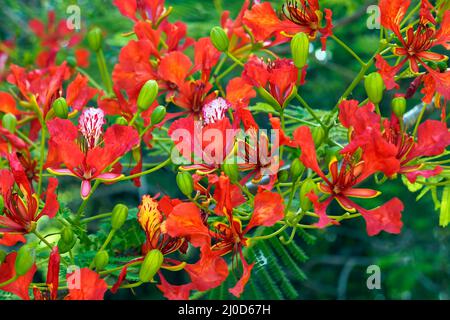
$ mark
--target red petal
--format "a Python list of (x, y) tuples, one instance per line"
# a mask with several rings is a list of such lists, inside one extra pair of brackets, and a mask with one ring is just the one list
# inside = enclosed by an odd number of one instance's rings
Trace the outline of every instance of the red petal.
[(169, 53), (162, 58), (158, 70), (159, 76), (164, 80), (169, 81), (175, 84), (179, 87), (184, 83), (192, 67), (192, 63), (188, 56), (179, 51), (175, 51)]
[(254, 267), (254, 264), (248, 264), (243, 257), (241, 253), (241, 257), (243, 269), (243, 274), (242, 276), (233, 288), (230, 288), (229, 291), (231, 293), (235, 296), (239, 298), (243, 291), (245, 286), (249, 280), (249, 279), (251, 275), (252, 268)]
[(25, 238), (22, 234), (4, 233), (0, 238), (0, 245), (3, 246), (13, 246), (17, 244), (19, 242), (26, 243), (26, 239)]
[[(5, 286), (1, 286), (0, 290), (12, 293), (16, 295), (25, 300), (29, 300), (29, 287), (35, 273), (37, 269), (35, 263), (32, 267), (25, 275), (19, 277), (13, 282)], [(5, 260), (0, 266), (0, 283), (4, 282), (14, 277), (16, 273), (15, 270), (15, 262), (17, 254), (18, 253), (14, 252), (7, 255)]]
[(250, 221), (246, 228), (246, 232), (247, 231), (256, 226), (271, 226), (284, 217), (284, 211), (283, 198), (277, 193), (267, 191), (265, 192), (258, 192), (254, 199), (254, 210)]
[(312, 137), (311, 131), (309, 127), (305, 126), (301, 126), (294, 131), (293, 135), (294, 139), (300, 147), (302, 153), (301, 154), (300, 159), (305, 166), (311, 169), (315, 172), (326, 181), (326, 178), (319, 166), (317, 160), (317, 158), (314, 141)]
[(91, 270), (88, 268), (83, 268), (72, 273), (67, 274), (67, 280), (69, 288), (69, 294), (65, 298), (65, 300), (103, 300), (104, 295), (108, 288), (107, 284), (96, 272)]
[(384, 231), (390, 233), (396, 234), (400, 233), (402, 228), (403, 224), (401, 220), (401, 213), (404, 208), (403, 203), (397, 198), (393, 198), (382, 206), (378, 208), (371, 210), (366, 210), (359, 207), (358, 209), (364, 218), (366, 222), (366, 226), (368, 235), (371, 236), (378, 234), (380, 231)]
[(21, 112), (16, 108), (16, 103), (13, 97), (9, 94), (5, 92), (0, 92), (0, 111), (4, 113), (11, 113), (15, 115), (17, 115)]
[(265, 3), (255, 4), (250, 10), (246, 11), (243, 18), (243, 22), (251, 29), (254, 36), (257, 41), (263, 41), (270, 37), (280, 26), (280, 21), (270, 3), (271, 2), (263, 2)]
[(58, 247), (55, 246), (52, 250), (49, 259), (46, 284), (49, 286), (52, 301), (57, 299), (59, 283), (60, 258), (59, 252), (58, 251)]
[(173, 285), (166, 281), (161, 272), (159, 274), (162, 283), (156, 286), (163, 292), (164, 297), (171, 300), (188, 300), (189, 298), (190, 292), (193, 288), (193, 287), (192, 283), (190, 283), (182, 285)]
[(88, 79), (80, 74), (78, 74), (74, 81), (69, 84), (67, 88), (67, 94), (66, 98), (68, 106), (72, 107), (76, 110), (80, 110), (87, 105), (88, 101), (92, 99), (99, 91), (88, 86)]

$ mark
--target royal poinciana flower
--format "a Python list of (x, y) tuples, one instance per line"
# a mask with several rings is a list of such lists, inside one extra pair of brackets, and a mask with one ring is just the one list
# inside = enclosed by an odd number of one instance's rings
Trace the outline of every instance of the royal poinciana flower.
[(394, 198), (381, 206), (372, 210), (368, 210), (355, 203), (351, 198), (372, 198), (378, 196), (380, 192), (370, 189), (362, 188), (358, 188), (358, 185), (376, 172), (371, 164), (357, 159), (352, 153), (345, 154), (341, 163), (335, 158), (329, 164), (329, 177), (321, 170), (318, 163), (313, 139), (309, 127), (302, 126), (295, 130), (294, 137), (302, 151), (300, 159), (305, 166), (315, 172), (322, 180), (318, 185), (320, 191), (329, 197), (321, 203), (318, 197), (313, 191), (307, 195), (314, 204), (315, 212), (319, 215), (318, 227), (322, 228), (332, 224), (338, 224), (336, 221), (327, 216), (326, 211), (332, 200), (336, 200), (346, 211), (352, 212), (357, 211), (362, 215), (366, 222), (366, 227), (368, 235), (372, 236), (377, 234), (383, 230), (390, 233), (400, 233), (402, 225), (401, 218), (401, 213), (403, 209), (403, 204), (398, 198)]
[(39, 203), (39, 196), (33, 189), (32, 185), (15, 154), (12, 154), (8, 157), (11, 171), (4, 169), (0, 171), (0, 189), (4, 204), (3, 215), (0, 215), (0, 233), (24, 234), (33, 231), (36, 226), (36, 222), (43, 216), (46, 215), (53, 219), (59, 209), (59, 205), (55, 191), (58, 184), (57, 180), (53, 178), (49, 180), (45, 197), (45, 206), (40, 210)]
[(254, 4), (252, 9), (246, 12), (244, 16), (244, 23), (250, 27), (256, 39), (262, 41), (273, 35), (294, 36), (297, 32), (302, 32), (308, 35), (311, 40), (316, 39), (318, 34), (321, 34), (322, 49), (325, 50), (327, 38), (332, 35), (332, 11), (328, 9), (321, 11), (318, 0), (288, 0), (283, 4), (282, 11), (283, 19), (280, 20), (269, 2), (259, 3)]
[(113, 3), (119, 10), (121, 14), (135, 21), (142, 20), (144, 21), (149, 20), (154, 26), (158, 21), (166, 12), (166, 10), (164, 6), (165, 0), (114, 0)]
[(67, 273), (67, 280), (69, 291), (68, 295), (63, 299), (68, 300), (104, 300), (104, 295), (108, 288), (106, 281), (100, 277), (98, 273), (87, 268), (82, 268), (80, 269), (76, 269), (71, 273)]
[(267, 90), (281, 107), (284, 107), (289, 98), (295, 93), (296, 85), (298, 78), (298, 70), (294, 65), (292, 61), (288, 59), (277, 59), (273, 61), (269, 61), (266, 63), (261, 59), (255, 56), (252, 56), (245, 65), (242, 76), (245, 81), (258, 88), (262, 88)]
[[(68, 120), (58, 119), (51, 120), (47, 124), (50, 133), (49, 150), (46, 166), (49, 172), (58, 175), (68, 175), (76, 177), (82, 180), (81, 187), (81, 194), (82, 198), (86, 198), (89, 194), (91, 189), (91, 181), (96, 180), (109, 183), (116, 181), (121, 178), (121, 164), (116, 162), (119, 158), (139, 144), (139, 136), (136, 130), (131, 127), (118, 125), (113, 125), (103, 132), (103, 126), (105, 123), (104, 114), (101, 109), (87, 108), (80, 117), (78, 127)], [(65, 164), (65, 168), (61, 168), (61, 164)]]
[(447, 99), (450, 99), (450, 72), (445, 72), (441, 73), (428, 66), (426, 62), (431, 61), (442, 61), (448, 58), (444, 55), (430, 51), (435, 47), (440, 45), (447, 49), (450, 49), (450, 10), (445, 11), (441, 26), (436, 26), (436, 22), (430, 11), (432, 7), (427, 0), (422, 0), (422, 4), (420, 12), (420, 20), (417, 27), (409, 26), (406, 31), (406, 36), (402, 36), (401, 26), (411, 1), (395, 0), (380, 0), (379, 4), (381, 12), (381, 24), (386, 28), (394, 32), (400, 43), (401, 44), (393, 49), (393, 54), (403, 59), (395, 66), (391, 66), (378, 54), (376, 65), (385, 82), (387, 89), (398, 88), (394, 77), (408, 61), (411, 72), (419, 73), (420, 65), (425, 68), (427, 73), (431, 76), (434, 81), (433, 89)]
[(358, 101), (350, 100), (341, 102), (339, 119), (344, 126), (352, 129), (351, 140), (348, 146), (344, 147), (343, 152), (353, 152), (358, 148), (362, 148), (364, 160), (371, 163), (378, 163), (377, 169), (388, 176), (392, 176), (397, 173), (405, 175), (411, 182), (415, 182), (417, 176), (429, 177), (440, 173), (442, 168), (437, 166), (431, 170), (421, 170), (425, 163), (421, 162), (420, 158), (434, 156), (442, 154), (450, 143), (450, 133), (445, 122), (434, 120), (426, 120), (418, 126), (417, 139), (402, 128), (397, 118), (393, 115), (391, 120), (385, 119), (381, 121), (380, 116), (374, 111), (374, 106), (370, 103), (358, 108)]
[[(37, 269), (36, 265), (34, 263), (27, 273), (23, 275), (18, 277), (16, 280), (9, 284), (2, 286), (1, 290), (12, 293), (25, 300), (30, 300), (29, 292), (29, 288)], [(8, 280), (12, 279), (16, 276), (15, 265), (16, 260), (17, 256), (17, 252), (12, 252), (7, 255), (5, 259), (0, 265), (0, 284)]]

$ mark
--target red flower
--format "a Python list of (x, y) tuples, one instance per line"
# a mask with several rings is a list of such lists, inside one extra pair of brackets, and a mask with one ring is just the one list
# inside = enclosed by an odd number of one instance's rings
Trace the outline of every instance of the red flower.
[[(20, 276), (13, 282), (7, 285), (0, 287), (0, 291), (1, 290), (12, 293), (25, 300), (29, 300), (29, 287), (35, 273), (37, 269), (35, 263), (25, 275)], [(0, 284), (15, 277), (16, 273), (15, 268), (15, 263), (17, 255), (16, 251), (6, 255), (6, 258), (4, 262), (0, 264)]]
[(6, 157), (8, 153), (13, 152), (16, 150), (26, 149), (28, 146), (24, 141), (3, 127), (0, 122), (0, 154), (2, 157)]
[(164, 0), (114, 0), (113, 3), (119, 10), (121, 14), (135, 21), (138, 21), (138, 19), (144, 20), (150, 20), (154, 26), (160, 18), (166, 11), (164, 7)]
[(104, 295), (108, 288), (107, 284), (96, 272), (91, 270), (87, 268), (83, 268), (67, 274), (67, 280), (69, 288), (69, 294), (63, 299), (68, 300), (103, 300)]
[(1, 234), (0, 232), (0, 246), (13, 246), (17, 244), (19, 242), (25, 243), (26, 241), (25, 237), (21, 234), (17, 234), (7, 233)]
[(228, 49), (234, 56), (239, 57), (246, 54), (250, 50), (249, 46), (251, 43), (250, 38), (244, 26), (243, 19), (245, 13), (246, 13), (249, 6), (250, 0), (245, 0), (243, 4), (239, 13), (234, 21), (230, 17), (230, 12), (227, 10), (222, 13), (221, 20), (221, 27), (225, 30), (230, 41), (230, 44)]
[(442, 168), (437, 167), (433, 170), (419, 170), (423, 165), (417, 164), (417, 160), (422, 157), (428, 157), (442, 154), (450, 143), (450, 133), (445, 123), (435, 120), (427, 120), (419, 125), (417, 141), (401, 128), (397, 119), (394, 115), (390, 121), (385, 119), (381, 128), (381, 124), (380, 116), (375, 113), (373, 105), (370, 103), (362, 107), (358, 107), (358, 102), (354, 100), (349, 101), (343, 101), (340, 106), (340, 113), (339, 117), (343, 125), (348, 128), (353, 128), (351, 140), (348, 146), (345, 147), (342, 152), (352, 152), (361, 147), (363, 150), (363, 157), (366, 163), (371, 163), (373, 169), (381, 171), (389, 177), (397, 173), (404, 174), (411, 182), (415, 181), (417, 176), (420, 175), (427, 177), (441, 173)]
[[(292, 36), (299, 32), (305, 33), (313, 40), (317, 38), (318, 33), (321, 33), (322, 50), (325, 50), (326, 40), (332, 33), (333, 26), (331, 20), (332, 14), (331, 10), (326, 9), (322, 12), (319, 5), (318, 0), (307, 0), (293, 1), (289, 0), (283, 5), (282, 12), (284, 20), (280, 20), (269, 2), (255, 4), (252, 9), (246, 12), (244, 16), (244, 23), (250, 27), (256, 39), (262, 42), (274, 34), (278, 36), (281, 31), (283, 35)], [(324, 27), (322, 23), (324, 12), (326, 21)]]
[(392, 233), (399, 233), (401, 229), (402, 224), (400, 220), (403, 207), (399, 199), (395, 198), (378, 208), (371, 210), (365, 209), (353, 202), (350, 198), (372, 198), (378, 196), (379, 192), (369, 189), (355, 187), (375, 172), (374, 167), (364, 161), (357, 161), (351, 153), (345, 154), (340, 166), (337, 159), (333, 159), (329, 164), (330, 178), (327, 177), (320, 168), (317, 160), (314, 143), (310, 129), (303, 126), (294, 131), (294, 137), (301, 149), (302, 153), (300, 159), (305, 166), (311, 169), (321, 177), (323, 181), (318, 184), (319, 190), (329, 196), (323, 203), (319, 202), (316, 194), (310, 192), (309, 197), (313, 203), (316, 212), (319, 216), (319, 220), (317, 226), (322, 228), (331, 223), (338, 223), (326, 215), (326, 209), (333, 199), (337, 200), (340, 205), (347, 211), (359, 211), (366, 221), (367, 231), (370, 236), (374, 235), (378, 233), (382, 230)]
[[(55, 191), (58, 184), (57, 180), (53, 178), (49, 179), (49, 183), (47, 188), (45, 204), (42, 210), (39, 210), (39, 196), (33, 190), (32, 186), (15, 154), (9, 156), (11, 171), (5, 170), (0, 170), (0, 187), (4, 202), (4, 215), (0, 216), (0, 232), (23, 233), (27, 233), (35, 228), (35, 224), (44, 214), (52, 218), (55, 216), (59, 208), (59, 205)], [(21, 193), (16, 192), (14, 187), (16, 184)]]
[[(400, 46), (394, 48), (393, 53), (398, 56), (403, 58), (395, 67), (391, 67), (379, 54), (377, 57), (377, 67), (385, 82), (387, 89), (391, 89), (398, 86), (395, 82), (394, 77), (400, 70), (406, 62), (409, 62), (409, 66), (412, 72), (419, 73), (419, 64), (423, 66), (429, 73), (433, 74), (438, 73), (430, 68), (424, 61), (441, 61), (446, 59), (445, 55), (429, 51), (436, 46), (441, 45), (448, 49), (450, 45), (450, 24), (448, 21), (450, 18), (450, 11), (445, 12), (441, 28), (437, 29), (434, 25), (436, 22), (430, 12), (431, 6), (427, 0), (423, 0), (420, 12), (420, 20), (416, 30), (412, 25), (406, 30), (406, 39), (400, 31), (400, 27), (411, 1), (397, 0), (380, 0), (379, 4), (381, 11), (381, 24), (386, 28), (394, 32), (400, 42)], [(440, 81), (440, 76), (432, 76), (440, 85), (435, 89), (447, 98), (450, 98), (450, 81)]]
[[(139, 143), (139, 137), (137, 132), (132, 128), (127, 126), (115, 125), (108, 128), (103, 135), (104, 113), (99, 109), (87, 108), (80, 117), (78, 128), (68, 120), (56, 119), (49, 121), (47, 125), (50, 133), (49, 150), (46, 166), (50, 172), (59, 175), (69, 175), (77, 177), (82, 180), (81, 189), (81, 194), (82, 198), (86, 198), (89, 194), (91, 189), (91, 181), (97, 179), (103, 182), (113, 182), (121, 178), (120, 163), (113, 168), (110, 168), (115, 162), (119, 158), (129, 151)], [(67, 168), (60, 168), (60, 164), (64, 164)], [(78, 136), (82, 138), (77, 142)]]
[(252, 56), (245, 65), (242, 77), (248, 83), (259, 88), (265, 88), (273, 97), (282, 108), (288, 99), (294, 92), (298, 76), (298, 70), (294, 65), (292, 61), (288, 59), (278, 59), (272, 62), (265, 63), (262, 59), (258, 59), (256, 56)]
[(47, 293), (46, 291), (42, 292), (37, 288), (33, 288), (34, 300), (57, 300), (59, 284), (60, 259), (58, 248), (55, 246), (52, 250), (50, 254), (48, 266), (47, 271), (46, 285), (47, 285), (49, 291)]
[(69, 84), (67, 88), (66, 99), (67, 105), (72, 108), (79, 111), (87, 105), (88, 101), (92, 99), (98, 92), (98, 90), (88, 86), (88, 79), (80, 74), (77, 74), (76, 78)]

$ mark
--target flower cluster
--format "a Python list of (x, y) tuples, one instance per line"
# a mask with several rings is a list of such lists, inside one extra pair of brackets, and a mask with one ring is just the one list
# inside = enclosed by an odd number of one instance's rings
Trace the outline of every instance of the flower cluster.
[[(104, 55), (103, 32), (98, 28), (76, 33), (50, 11), (47, 23), (32, 19), (29, 26), (41, 44), (34, 68), (22, 67), (7, 59), (13, 50), (19, 50), (12, 41), (0, 43), (0, 79), (12, 89), (0, 91), (0, 246), (7, 251), (0, 250), (0, 289), (24, 299), (102, 299), (107, 295), (153, 282), (167, 299), (185, 299), (225, 284), (229, 277), (233, 278), (229, 292), (236, 297), (242, 296), (256, 262), (247, 255), (248, 249), (291, 228), (291, 242), (300, 229), (329, 229), (344, 223), (346, 219), (364, 219), (368, 237), (384, 232), (395, 234), (402, 232), (404, 208), (400, 194), (390, 199), (382, 196), (378, 186), (401, 177), (406, 185), (425, 184), (435, 196), (450, 187), (448, 159), (450, 139), (446, 109), (450, 93), (450, 78), (445, 51), (450, 48), (450, 11), (445, 6), (435, 7), (425, 0), (412, 9), (409, 0), (380, 0), (381, 32), (378, 48), (371, 59), (365, 62), (333, 33), (333, 12), (315, 0), (287, 0), (281, 8), (274, 8), (270, 2), (245, 0), (234, 20), (228, 11), (222, 12), (221, 25), (213, 28), (210, 36), (192, 40), (183, 21), (171, 22), (171, 8), (162, 0), (113, 0), (116, 9), (133, 23), (133, 30), (125, 30), (128, 42), (122, 47), (110, 74)], [(310, 106), (301, 96), (308, 74), (309, 43), (317, 41), (324, 52), (331, 40), (361, 63), (361, 70), (335, 105), (320, 111)], [(112, 185), (125, 184), (140, 196), (140, 202), (121, 204), (110, 198), (111, 212), (88, 214), (96, 209), (90, 201), (93, 194), (99, 196)], [(140, 180), (162, 168), (180, 191), (164, 190), (150, 194), (147, 184), (159, 185), (156, 180)], [(407, 104), (421, 86), (423, 106), (411, 125), (406, 119)], [(72, 181), (78, 181), (76, 192), (78, 208), (69, 208), (61, 194), (73, 187)], [(138, 242), (121, 249), (119, 239), (135, 224)], [(107, 237), (93, 234), (89, 225), (109, 220)], [(63, 45), (76, 56), (58, 65), (56, 56)], [(97, 57), (99, 77), (86, 73), (90, 55)], [(367, 99), (358, 102), (350, 93), (364, 82)], [(440, 120), (425, 119), (427, 105), (441, 109)], [(392, 108), (382, 115), (379, 103), (390, 98), (385, 89), (393, 92)], [(442, 199), (441, 225), (449, 224), (450, 214)], [(45, 284), (36, 282), (38, 273), (47, 271)], [(185, 279), (183, 284), (173, 282), (172, 272)], [(382, 204), (374, 208), (371, 198), (381, 199)], [(123, 253), (118, 264), (110, 256)], [(336, 129), (347, 132), (342, 138), (335, 135)], [(83, 37), (87, 38), (88, 48), (81, 46)], [(398, 84), (409, 82), (406, 89)]]

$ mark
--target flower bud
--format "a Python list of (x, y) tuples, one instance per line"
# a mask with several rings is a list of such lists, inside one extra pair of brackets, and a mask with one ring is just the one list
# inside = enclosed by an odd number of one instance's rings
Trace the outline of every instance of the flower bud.
[(88, 32), (87, 37), (88, 42), (89, 46), (92, 51), (97, 52), (101, 49), (102, 43), (103, 38), (101, 29), (97, 27), (95, 27)]
[(77, 62), (75, 57), (71, 56), (70, 56), (66, 58), (67, 63), (70, 67), (75, 68), (77, 66)]
[(365, 78), (364, 84), (367, 95), (370, 101), (375, 104), (379, 104), (381, 102), (383, 95), (384, 89), (385, 89), (383, 80), (381, 76), (378, 72), (374, 72), (370, 74)]
[(256, 89), (259, 95), (269, 104), (277, 110), (281, 110), (281, 106), (275, 98), (265, 89), (261, 87), (260, 87)]
[(2, 196), (0, 196), (0, 212), (3, 212), (4, 204), (4, 200)]
[(177, 184), (181, 192), (185, 195), (189, 197), (193, 191), (193, 180), (191, 175), (187, 172), (178, 172), (176, 179)]
[(156, 81), (154, 80), (148, 80), (142, 87), (139, 93), (137, 101), (137, 106), (140, 111), (144, 111), (148, 109), (153, 103), (157, 97), (158, 93), (158, 85)]
[(304, 165), (301, 162), (299, 158), (295, 158), (292, 162), (291, 164), (290, 171), (292, 179), (294, 182), (299, 178), (302, 173), (304, 169)]
[(115, 120), (115, 124), (126, 126), (128, 125), (128, 121), (123, 117), (120, 117)]
[(18, 250), (15, 262), (15, 267), (16, 275), (21, 276), (25, 275), (32, 267), (34, 263), (35, 259), (35, 253), (34, 248), (33, 248), (29, 245), (24, 245)]
[(64, 97), (60, 97), (54, 101), (52, 105), (52, 108), (54, 112), (57, 117), (63, 119), (67, 119), (68, 117), (68, 108), (67, 103)]
[(288, 181), (289, 177), (289, 172), (286, 170), (282, 170), (278, 172), (278, 181), (280, 182), (284, 182)]
[(72, 243), (74, 239), (74, 235), (73, 231), (71, 227), (66, 227), (62, 230), (61, 235), (61, 239), (66, 243)]
[(107, 265), (109, 261), (109, 256), (107, 252), (108, 251), (103, 250), (98, 252), (97, 253), (94, 258), (94, 265), (97, 271), (100, 271), (104, 269)]
[(153, 126), (159, 124), (165, 117), (166, 113), (166, 109), (165, 107), (160, 105), (161, 106), (157, 106), (151, 115), (151, 123)]
[(139, 279), (143, 282), (149, 282), (154, 276), (160, 268), (164, 259), (164, 257), (160, 250), (154, 249), (150, 251), (149, 251), (144, 259), (139, 272)]
[(447, 69), (447, 61), (441, 61), (437, 63), (437, 67), (441, 73), (445, 72)]
[(238, 167), (236, 163), (224, 163), (222, 166), (222, 168), (224, 172), (229, 178), (231, 182), (235, 182), (239, 181), (240, 176)]
[(57, 245), (59, 250), (59, 253), (62, 254), (69, 252), (74, 246), (76, 244), (77, 238), (74, 236), (72, 241), (70, 242), (65, 242), (62, 236), (61, 237), (59, 240)]
[(112, 229), (117, 230), (122, 227), (126, 220), (128, 216), (128, 207), (122, 204), (118, 204), (113, 208), (111, 220)]
[(401, 120), (406, 110), (407, 105), (406, 100), (404, 97), (398, 96), (400, 97), (394, 97), (391, 103), (392, 110), (395, 115)]
[(218, 51), (225, 52), (228, 50), (229, 46), (229, 40), (227, 35), (225, 31), (221, 27), (217, 26), (213, 27), (210, 33), (210, 37), (211, 41), (214, 46)]
[(16, 116), (10, 113), (8, 113), (4, 115), (2, 119), (2, 126), (6, 129), (12, 133), (14, 133), (16, 130), (17, 121)]
[(300, 190), (300, 204), (302, 211), (307, 211), (311, 209), (312, 208), (312, 204), (311, 200), (306, 196), (312, 191), (314, 191), (318, 188), (312, 179), (306, 179), (302, 184)]
[(308, 36), (304, 33), (302, 32), (298, 32), (292, 39), (290, 45), (291, 45), (291, 49), (294, 65), (299, 69), (303, 68), (307, 63), (307, 59), (309, 54), (309, 40)]
[(315, 127), (312, 131), (312, 136), (316, 147), (318, 147), (323, 143), (325, 136), (325, 132), (321, 125), (317, 127)]
[(1, 250), (0, 251), (0, 265), (2, 264), (5, 259), (7, 255), (7, 253), (5, 251)]

